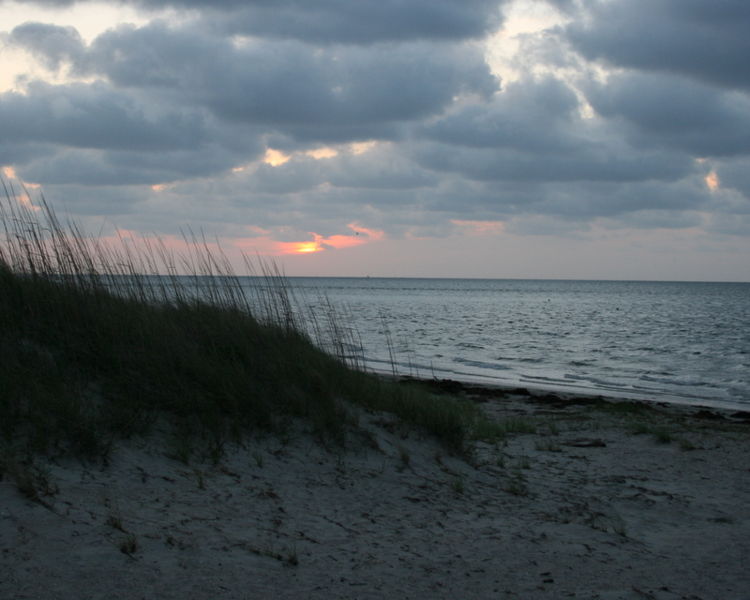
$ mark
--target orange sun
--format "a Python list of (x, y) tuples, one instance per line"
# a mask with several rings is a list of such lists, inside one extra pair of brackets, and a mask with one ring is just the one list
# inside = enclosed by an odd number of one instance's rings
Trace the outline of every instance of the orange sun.
[(297, 253), (312, 253), (321, 251), (323, 248), (319, 245), (317, 241), (312, 241), (310, 242), (303, 242), (295, 243), (293, 247), (293, 251)]

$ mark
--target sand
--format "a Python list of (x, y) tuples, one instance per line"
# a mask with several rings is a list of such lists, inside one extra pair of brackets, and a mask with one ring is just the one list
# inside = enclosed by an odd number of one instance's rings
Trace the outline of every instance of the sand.
[(0, 598), (9, 599), (409, 598), (750, 599), (750, 423), (740, 415), (665, 406), (637, 413), (568, 402), (556, 397), (464, 389), (495, 419), (512, 422), (517, 430), (534, 424), (537, 433), (511, 433), (501, 445), (477, 444), (469, 460), (449, 455), (434, 441), (402, 427), (386, 415), (360, 414), (364, 434), (352, 436), (346, 449), (322, 446), (300, 428), (285, 438), (258, 437), (228, 451), (219, 462), (194, 460), (188, 465), (169, 456), (168, 445), (157, 436), (119, 443), (107, 465), (67, 459), (41, 464), (38, 501), (23, 496), (7, 473), (0, 483)]

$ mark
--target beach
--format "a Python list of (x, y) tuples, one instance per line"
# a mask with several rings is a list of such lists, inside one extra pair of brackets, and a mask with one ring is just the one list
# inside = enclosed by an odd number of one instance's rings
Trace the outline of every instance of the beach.
[(259, 435), (227, 450), (219, 460), (178, 461), (160, 434), (118, 442), (106, 464), (68, 458), (34, 463), (35, 492), (23, 494), (17, 481), (6, 472), (0, 482), (0, 597), (9, 599), (186, 598), (550, 598), (694, 600), (750, 598), (750, 421), (747, 413), (673, 405), (605, 401), (591, 397), (475, 387), (442, 381), (434, 390), (467, 396), (508, 430), (504, 440), (496, 444), (476, 442), (466, 457), (450, 455), (439, 443), (384, 413), (358, 412), (359, 423), (343, 447), (315, 440), (302, 424), (283, 435)]
[(0, 600), (750, 600), (750, 68), (750, 1), (622, 0), (257, 0), (222, 2), (199, 0), (0, 0)]

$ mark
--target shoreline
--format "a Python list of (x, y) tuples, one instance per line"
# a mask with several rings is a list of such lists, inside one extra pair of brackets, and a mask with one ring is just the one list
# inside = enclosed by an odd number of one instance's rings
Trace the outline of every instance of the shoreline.
[(485, 388), (493, 390), (524, 390), (529, 394), (550, 394), (568, 397), (601, 398), (610, 401), (626, 401), (673, 405), (720, 410), (724, 412), (750, 412), (750, 397), (747, 403), (728, 401), (697, 396), (680, 396), (662, 392), (629, 392), (625, 390), (602, 390), (573, 385), (563, 386), (553, 384), (514, 382), (502, 382), (494, 381), (489, 377), (467, 375), (467, 378), (440, 375), (436, 373), (429, 377), (417, 371), (417, 375), (400, 373), (393, 374), (392, 370), (370, 368), (369, 372), (385, 378), (421, 381), (448, 381), (470, 388)]
[(53, 459), (37, 467), (46, 484), (37, 501), (23, 496), (7, 476), (0, 481), (0, 597), (12, 599), (135, 598), (355, 598), (492, 598), (622, 600), (719, 600), (750, 597), (750, 574), (745, 567), (750, 545), (750, 421), (714, 410), (561, 394), (543, 394), (523, 389), (496, 389), (449, 381), (421, 382), (440, 391), (470, 398), (508, 431), (499, 444), (477, 442), (468, 458), (452, 456), (433, 440), (384, 413), (358, 413), (360, 435), (351, 435), (346, 448), (324, 447), (300, 426), (283, 437), (258, 435), (232, 448), (215, 464), (208, 460), (184, 463), (174, 459), (166, 437), (136, 438), (119, 443), (107, 465)]
[(697, 416), (701, 418), (709, 418), (726, 419), (739, 422), (750, 421), (750, 407), (721, 406), (708, 401), (692, 403), (683, 403), (675, 401), (634, 398), (602, 394), (588, 394), (556, 389), (551, 386), (549, 388), (477, 383), (444, 378), (425, 378), (399, 375), (394, 377), (386, 374), (386, 378), (398, 381), (417, 383), (441, 394), (455, 394), (481, 401), (502, 401), (512, 397), (525, 398), (530, 402), (560, 407), (577, 405), (626, 404), (639, 405), (649, 408), (670, 410), (677, 415)]

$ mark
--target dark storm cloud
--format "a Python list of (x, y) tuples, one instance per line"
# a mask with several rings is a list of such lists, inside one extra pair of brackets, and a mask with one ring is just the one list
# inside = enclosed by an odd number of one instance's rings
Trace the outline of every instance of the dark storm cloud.
[(722, 186), (735, 189), (743, 194), (747, 200), (748, 212), (750, 212), (750, 158), (742, 158), (733, 160), (721, 161), (716, 167), (716, 171)]
[(117, 89), (103, 82), (56, 85), (36, 81), (28, 85), (24, 93), (6, 92), (0, 95), (0, 164), (15, 164), (18, 172), (26, 181), (45, 184), (67, 184), (110, 185), (153, 184), (185, 178), (219, 174), (238, 164), (261, 156), (265, 150), (258, 134), (248, 127), (222, 124), (200, 108), (166, 106), (157, 99)]
[[(153, 183), (210, 175), (259, 157), (261, 134), (292, 141), (291, 146), (314, 142), (338, 142), (362, 139), (394, 139), (403, 137), (410, 122), (438, 114), (463, 93), (489, 97), (498, 85), (479, 50), (471, 45), (415, 43), (347, 49), (336, 48), (314, 49), (297, 41), (253, 42), (237, 46), (223, 38), (205, 34), (190, 27), (172, 28), (159, 21), (144, 27), (124, 26), (104, 33), (86, 47), (74, 29), (30, 23), (16, 28), (8, 37), (15, 45), (29, 50), (50, 68), (58, 69), (65, 63), (73, 75), (105, 78), (93, 83), (50, 84), (32, 80), (23, 93), (7, 92), (0, 96), (0, 119), (6, 125), (0, 133), (0, 145), (6, 140), (24, 140), (5, 162), (11, 164), (29, 163), (20, 171), (27, 180), (47, 184), (71, 184), (77, 181), (98, 185)], [(360, 166), (364, 186), (399, 187), (410, 177), (403, 172), (390, 181), (376, 182), (377, 174)], [(31, 155), (23, 151), (31, 143), (54, 145), (57, 150), (30, 162)], [(335, 177), (345, 185), (357, 186), (352, 174), (340, 171)]]
[[(507, 0), (211, 0), (123, 0), (122, 3), (157, 11), (166, 8), (188, 9), (200, 12), (204, 24), (211, 24), (226, 32), (256, 36), (303, 40), (320, 44), (335, 43), (368, 44), (380, 41), (429, 40), (457, 40), (479, 38), (499, 28), (502, 21), (501, 5)], [(38, 0), (24, 3), (60, 7), (71, 6), (76, 0)]]
[(669, 181), (689, 174), (692, 167), (691, 161), (684, 156), (640, 151), (601, 142), (584, 145), (573, 153), (552, 154), (543, 156), (506, 149), (492, 149), (458, 148), (442, 144), (429, 144), (418, 148), (415, 152), (416, 159), (425, 167), (438, 171), (456, 172), (470, 179), (493, 181), (546, 182), (605, 181), (622, 182), (648, 180), (652, 179)]
[[(750, 149), (750, 106), (738, 64), (747, 54), (733, 21), (742, 19), (744, 3), (652, 0), (612, 1), (547, 0), (574, 21), (554, 31), (525, 34), (512, 66), (521, 77), (501, 90), (476, 39), (498, 28), (503, 1), (269, 0), (222, 2), (141, 0), (129, 3), (165, 17), (164, 7), (180, 8), (180, 23), (155, 20), (144, 26), (118, 26), (86, 44), (75, 29), (32, 22), (18, 27), (3, 40), (26, 50), (57, 75), (68, 74), (79, 83), (28, 83), (22, 93), (0, 93), (0, 164), (12, 164), (21, 178), (45, 184), (45, 192), (84, 214), (128, 213), (122, 225), (175, 233), (179, 223), (203, 223), (211, 233), (247, 236), (246, 224), (274, 228), (274, 239), (298, 240), (312, 230), (324, 236), (346, 233), (351, 222), (385, 230), (388, 235), (447, 235), (456, 230), (451, 221), (506, 221), (509, 232), (574, 234), (603, 219), (612, 227), (695, 227), (703, 214), (746, 214), (750, 190), (745, 159)], [(259, 160), (267, 146), (293, 155), (288, 163), (274, 167)], [(304, 151), (336, 143), (338, 155), (316, 161)], [(623, 67), (594, 80), (588, 59)], [(364, 154), (353, 154), (344, 142), (378, 140)], [(703, 178), (715, 169), (722, 187), (710, 191)], [(715, 37), (729, 27), (726, 44)], [(705, 5), (719, 12), (702, 15)]]
[(279, 166), (273, 166), (263, 163), (239, 177), (241, 187), (253, 193), (262, 194), (288, 194), (311, 191), (326, 181), (317, 160), (310, 159), (308, 160), (295, 160)]
[(605, 85), (592, 86), (588, 91), (587, 97), (595, 110), (604, 117), (622, 119), (627, 123), (631, 139), (642, 145), (670, 147), (691, 153), (697, 157), (745, 154), (750, 152), (750, 97), (738, 92), (722, 90), (680, 77), (638, 73), (627, 73), (611, 76)]
[[(645, 214), (650, 211), (680, 212), (710, 206), (712, 197), (701, 180), (695, 177), (665, 184), (645, 181), (621, 182), (584, 181), (559, 183), (534, 182), (520, 185), (509, 182), (483, 182), (479, 184), (459, 180), (449, 187), (439, 190), (428, 199), (430, 208), (439, 210), (457, 219), (493, 220), (500, 218), (505, 219), (517, 216), (540, 214), (560, 217), (585, 223), (597, 217), (620, 218), (631, 213)], [(461, 203), (456, 203), (456, 198), (461, 198)]]
[(57, 67), (66, 60), (75, 74), (105, 76), (118, 89), (140, 89), (161, 103), (207, 107), (220, 118), (262, 125), (270, 130), (277, 129), (300, 140), (336, 142), (373, 138), (398, 138), (402, 133), (400, 123), (440, 113), (462, 92), (490, 96), (499, 82), (491, 75), (480, 50), (470, 45), (417, 43), (358, 48), (333, 48), (315, 49), (298, 42), (251, 42), (238, 46), (223, 38), (209, 35), (190, 27), (173, 29), (160, 21), (141, 27), (125, 26), (103, 33), (86, 49), (74, 30), (31, 23), (14, 29), (9, 39), (40, 57), (46, 64)]
[(543, 0), (548, 4), (553, 6), (559, 10), (565, 13), (572, 13), (578, 10), (579, 5), (577, 0)]
[[(349, 0), (284, 0), (275, 2), (226, 3), (233, 9), (216, 20), (225, 31), (257, 36), (298, 39), (316, 43), (333, 43), (366, 44), (381, 41), (396, 41), (420, 39), (445, 40), (456, 40), (481, 37), (500, 28), (501, 14), (498, 0), (360, 0), (356, 2)], [(205, 6), (214, 8), (212, 3), (201, 2)]]
[(606, 181), (671, 180), (687, 175), (694, 166), (689, 156), (679, 153), (669, 153), (637, 149), (622, 141), (617, 129), (598, 119), (585, 119), (581, 116), (577, 99), (573, 91), (560, 81), (550, 78), (528, 79), (513, 83), (487, 103), (457, 110), (425, 128), (425, 136), (436, 141), (416, 146), (415, 155), (421, 164), (436, 171), (457, 172), (471, 179), (506, 181)]
[(241, 187), (253, 192), (285, 194), (301, 192), (310, 192), (324, 185), (327, 191), (338, 188), (373, 190), (375, 194), (386, 193), (390, 190), (413, 190), (419, 188), (432, 188), (439, 183), (439, 178), (436, 174), (421, 168), (388, 144), (382, 148), (375, 148), (361, 155), (343, 154), (331, 158), (317, 159), (307, 156), (297, 156), (282, 165), (274, 166), (264, 163), (235, 176), (241, 181)]
[(609, 1), (591, 0), (586, 2), (589, 17), (575, 21), (564, 29), (565, 35), (575, 48), (588, 59), (601, 60), (614, 65), (644, 70), (676, 73), (731, 88), (750, 88), (750, 71), (747, 67), (747, 58), (750, 54), (750, 3), (745, 0), (616, 0)]
[(77, 184), (83, 182), (90, 186), (113, 185), (144, 184), (155, 183), (153, 170), (149, 169), (143, 172), (135, 172), (111, 160), (109, 153), (87, 150), (65, 149), (51, 157), (33, 161), (19, 168), (18, 173), (24, 180), (42, 183), (46, 185), (58, 185)]
[(439, 177), (432, 173), (415, 165), (398, 165), (392, 164), (384, 165), (377, 162), (365, 162), (355, 165), (348, 161), (344, 161), (335, 172), (330, 174), (329, 181), (332, 185), (343, 188), (381, 190), (412, 190), (418, 188), (431, 188), (438, 183)]
[(6, 40), (11, 44), (25, 48), (48, 68), (52, 70), (58, 70), (64, 62), (75, 63), (80, 62), (85, 52), (85, 46), (82, 38), (76, 29), (70, 26), (66, 27), (34, 22), (29, 22), (14, 28)]
[(182, 149), (153, 152), (131, 151), (108, 151), (63, 149), (51, 156), (31, 161), (19, 168), (18, 172), (25, 180), (45, 184), (69, 184), (84, 183), (88, 185), (111, 185), (158, 184), (188, 178), (218, 175), (237, 163), (237, 155), (218, 144), (212, 143), (199, 148), (186, 147)]
[(39, 143), (30, 143), (22, 140), (14, 139), (15, 140), (0, 141), (0, 165), (14, 165), (26, 163), (34, 159), (54, 154), (55, 148), (49, 144)]
[(691, 177), (672, 182), (636, 181), (618, 185), (607, 183), (600, 185), (585, 184), (567, 189), (564, 197), (552, 193), (546, 201), (545, 214), (565, 214), (583, 217), (587, 215), (624, 218), (623, 216), (636, 213), (642, 215), (655, 211), (661, 214), (668, 212), (679, 214), (684, 211), (701, 209), (709, 206), (712, 200), (711, 195), (699, 177)]
[(490, 104), (473, 104), (454, 112), (427, 126), (424, 130), (424, 136), (447, 144), (480, 148), (511, 148), (518, 151), (538, 152), (543, 154), (568, 151), (578, 144), (573, 137), (571, 125), (578, 123), (576, 114), (579, 104), (574, 92), (562, 82), (552, 77), (547, 77), (539, 81), (529, 80), (513, 83), (501, 93), (495, 96)]
[(105, 33), (96, 40), (81, 68), (105, 75), (118, 87), (146, 89), (177, 101), (204, 105), (222, 118), (277, 128), (301, 139), (339, 141), (396, 136), (396, 123), (425, 117), (441, 112), (461, 93), (477, 93), (488, 97), (497, 87), (497, 80), (491, 75), (480, 51), (472, 46), (426, 44), (384, 45), (368, 48), (325, 48), (314, 50), (298, 42), (249, 42), (238, 47), (225, 40), (205, 35), (191, 29), (172, 29), (161, 22), (140, 28), (126, 27)]
[(81, 148), (152, 150), (178, 149), (207, 142), (208, 134), (204, 118), (199, 111), (161, 110), (143, 103), (105, 83), (54, 85), (35, 81), (27, 87), (26, 93), (7, 92), (0, 94), (0, 142), (6, 141), (43, 142)]
[[(142, 210), (147, 199), (149, 190), (140, 185), (122, 185), (110, 186), (104, 185), (72, 184), (70, 185), (57, 185), (44, 188), (45, 197), (51, 199), (55, 206), (68, 213), (76, 215), (76, 221), (80, 217), (84, 217), (85, 231), (90, 232), (97, 232), (102, 229), (105, 224), (105, 219), (116, 216), (116, 223), (109, 223), (120, 227), (131, 228), (131, 222), (125, 215), (136, 215), (138, 210)], [(141, 221), (142, 231), (154, 231), (156, 223), (151, 215)], [(162, 220), (158, 225), (160, 229), (171, 221), (173, 217)], [(150, 218), (152, 225), (147, 225)]]
[(164, 106), (156, 100), (115, 89), (108, 83), (53, 85), (36, 81), (28, 85), (24, 93), (6, 92), (0, 95), (0, 146), (3, 164), (15, 164), (20, 175), (28, 181), (45, 184), (85, 183), (91, 185), (153, 184), (182, 178), (219, 174), (240, 162), (259, 157), (264, 151), (259, 137), (245, 127), (226, 127), (198, 108)]
[[(227, 185), (221, 192), (222, 197), (236, 197), (236, 202), (252, 208), (261, 225), (280, 225), (279, 212), (295, 221), (294, 213), (315, 206), (314, 214), (306, 211), (306, 225), (315, 231), (332, 233), (345, 227), (355, 215), (366, 215), (366, 223), (386, 229), (393, 235), (417, 228), (425, 235), (447, 235), (453, 228), (445, 226), (451, 219), (489, 221), (544, 215), (566, 219), (565, 230), (585, 229), (589, 221), (596, 218), (625, 219), (628, 215), (638, 213), (638, 219), (645, 219), (648, 214), (663, 215), (672, 212), (681, 223), (689, 221), (678, 216), (683, 212), (710, 207), (715, 198), (706, 187), (701, 174), (669, 182), (643, 181), (634, 178), (630, 181), (515, 181), (508, 179), (483, 181), (440, 173), (424, 173), (401, 148), (386, 148), (381, 155), (343, 156), (322, 160), (294, 159), (280, 167), (265, 166), (255, 171), (241, 174), (235, 185)], [(365, 165), (383, 181), (396, 180), (402, 173), (404, 187), (366, 187), (356, 167)], [(550, 223), (531, 220), (526, 223), (525, 228), (541, 227), (540, 232), (549, 230)], [(339, 179), (343, 175), (351, 175), (351, 181)]]

